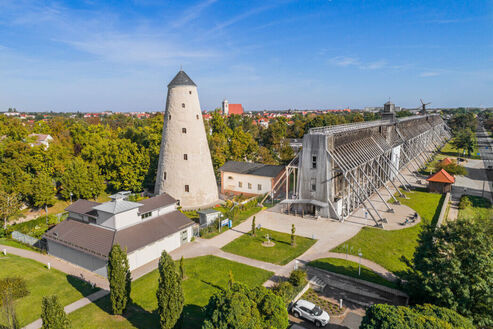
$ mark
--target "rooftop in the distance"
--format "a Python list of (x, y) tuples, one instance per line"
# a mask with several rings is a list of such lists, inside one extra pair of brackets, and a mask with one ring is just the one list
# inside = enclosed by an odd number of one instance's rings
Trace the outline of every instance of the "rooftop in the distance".
[(232, 161), (227, 161), (223, 166), (219, 168), (220, 171), (231, 172), (242, 174), (254, 175), (258, 176), (271, 177), (276, 177), (285, 167), (281, 165), (269, 165), (257, 163), (244, 162)]

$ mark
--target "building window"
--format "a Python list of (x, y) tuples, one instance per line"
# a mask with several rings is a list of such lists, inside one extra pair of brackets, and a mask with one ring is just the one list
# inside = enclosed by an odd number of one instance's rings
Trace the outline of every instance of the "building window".
[(242, 185), (242, 182), (238, 182), (238, 185), (241, 189)]
[(261, 191), (262, 189), (262, 185), (260, 184), (258, 184), (258, 190)]
[(186, 134), (187, 133), (187, 129), (186, 128), (182, 128), (182, 133)]
[(199, 119), (199, 115), (197, 113), (196, 118), (198, 121)]
[(168, 118), (169, 118), (170, 121), (171, 119), (171, 115), (170, 114)]
[(185, 103), (182, 103), (182, 108), (185, 108)]
[(232, 176), (228, 176), (228, 179), (231, 180), (234, 178)]
[(318, 156), (314, 155), (312, 157), (312, 168), (315, 169), (317, 168), (317, 157)]
[(252, 188), (252, 184), (250, 183), (248, 183), (248, 189), (251, 189)]
[(152, 212), (148, 212), (141, 215), (142, 220), (143, 219), (147, 218), (152, 216)]
[(189, 185), (185, 185), (185, 192), (189, 192)]
[(166, 179), (166, 172), (164, 172), (163, 177), (165, 181)]
[(310, 187), (312, 192), (315, 192), (316, 190), (316, 180), (315, 178), (311, 178), (310, 183), (311, 186)]
[(192, 93), (192, 91), (189, 91), (190, 96)]
[(184, 154), (184, 160), (188, 160), (188, 155), (186, 154)]

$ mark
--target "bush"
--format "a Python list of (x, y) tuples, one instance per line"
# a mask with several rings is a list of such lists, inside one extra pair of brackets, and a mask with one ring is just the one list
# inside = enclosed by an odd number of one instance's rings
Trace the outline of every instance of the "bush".
[(274, 294), (282, 298), (285, 304), (288, 305), (294, 297), (295, 291), (295, 289), (293, 285), (288, 281), (285, 281), (277, 283), (271, 288)]
[(462, 210), (472, 206), (472, 203), (468, 196), (465, 196), (465, 195), (461, 197), (459, 205), (459, 209), (461, 209)]
[(297, 269), (297, 270), (292, 271), (289, 278), (289, 282), (295, 287), (297, 287), (304, 286), (306, 283), (307, 282), (306, 277), (306, 273), (305, 271), (301, 269)]

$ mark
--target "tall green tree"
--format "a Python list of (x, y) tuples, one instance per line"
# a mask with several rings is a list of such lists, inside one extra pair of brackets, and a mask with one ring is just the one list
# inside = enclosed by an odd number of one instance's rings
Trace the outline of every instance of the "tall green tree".
[(32, 198), (32, 202), (34, 206), (42, 208), (49, 206), (51, 206), (56, 202), (55, 198), (56, 190), (53, 180), (48, 174), (44, 172), (39, 172), (37, 176), (33, 178), (32, 185), (33, 193)]
[(42, 304), (42, 310), (41, 314), (42, 324), (42, 329), (67, 329), (71, 328), (71, 324), (69, 319), (67, 315), (64, 310), (63, 306), (60, 304), (57, 295), (47, 296), (43, 297)]
[(3, 219), (4, 223), (4, 229), (6, 229), (8, 221), (14, 219), (21, 214), (22, 203), (17, 193), (7, 193), (0, 189), (0, 219)]
[(86, 199), (95, 198), (103, 192), (105, 188), (105, 184), (103, 176), (99, 172), (99, 168), (96, 164), (87, 162), (79, 157), (77, 157), (68, 163), (60, 178), (61, 188), (61, 195), (64, 199), (69, 200), (72, 192), (74, 199)]
[(475, 139), (474, 133), (469, 129), (461, 129), (455, 136), (451, 142), (454, 147), (459, 150), (461, 149), (465, 151), (467, 151), (469, 157), (474, 149)]
[(183, 308), (184, 302), (183, 289), (182, 291), (181, 281), (176, 269), (175, 263), (167, 253), (163, 250), (158, 267), (159, 275), (158, 288), (156, 293), (158, 304), (158, 311), (160, 322), (160, 327), (163, 329), (169, 329), (173, 328), (181, 316)]
[(6, 324), (8, 329), (18, 329), (20, 328), (16, 314), (15, 303), (16, 300), (29, 295), (29, 291), (25, 280), (19, 277), (8, 277), (0, 279), (0, 305), (2, 308), (2, 314), (4, 319), (4, 323)]
[(429, 227), (421, 233), (418, 246), (415, 252), (413, 260), (410, 264), (411, 268), (408, 279), (407, 289), (413, 300), (419, 303), (426, 302), (449, 308), (468, 318), (472, 318), (477, 326), (493, 326), (492, 300), (493, 290), (493, 218), (487, 220), (459, 219), (437, 228)]
[(110, 252), (108, 262), (108, 278), (110, 286), (110, 296), (113, 314), (122, 314), (126, 308), (130, 300), (131, 284), (131, 277), (126, 250), (122, 249), (119, 244), (114, 244)]

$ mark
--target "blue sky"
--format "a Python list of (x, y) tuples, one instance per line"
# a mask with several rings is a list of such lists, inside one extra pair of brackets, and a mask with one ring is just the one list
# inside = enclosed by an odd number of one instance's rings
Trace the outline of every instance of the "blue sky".
[(225, 97), (232, 103), (242, 103), (247, 110), (325, 108), (379, 106), (389, 99), (401, 106), (418, 107), (420, 98), (432, 102), (432, 106), (493, 106), (493, 0), (456, 1), (452, 0), (415, 1), (269, 0), (210, 0), (58, 1), (0, 0), (0, 111), (13, 107), (26, 111), (100, 111), (104, 110), (125, 111), (164, 110), (166, 86), (181, 66), (197, 84), (203, 109), (214, 109)]

